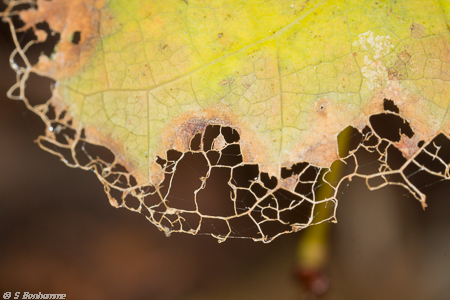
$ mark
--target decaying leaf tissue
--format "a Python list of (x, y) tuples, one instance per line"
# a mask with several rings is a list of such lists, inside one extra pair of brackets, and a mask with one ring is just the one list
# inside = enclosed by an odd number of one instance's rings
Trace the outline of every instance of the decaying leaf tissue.
[[(272, 0), (268, 1), (87, 0), (11, 1), (1, 16), (11, 27), (16, 49), (11, 58), (11, 65), (18, 74), (17, 84), (11, 88), (9, 96), (21, 100), (46, 123), (46, 133), (37, 140), (40, 146), (58, 156), (68, 165), (96, 172), (113, 206), (124, 207), (142, 214), (162, 231), (212, 235), (222, 241), (232, 236), (267, 242), (282, 234), (300, 230), (310, 225), (336, 220), (338, 186), (354, 177), (363, 177), (371, 190), (393, 184), (402, 186), (426, 207), (425, 196), (414, 183), (414, 173), (427, 172), (444, 179), (449, 179), (449, 158), (444, 155), (450, 131), (450, 117), (447, 113), (450, 96), (450, 1), (380, 1), (369, 4), (357, 0), (313, 1)], [(31, 103), (25, 96), (26, 82), (32, 73), (55, 80), (52, 98), (42, 104)], [(52, 55), (41, 54), (37, 63), (31, 64), (27, 57), (27, 48), (47, 40), (50, 32), (60, 37)], [(377, 167), (369, 172), (358, 163), (359, 153), (373, 154)], [(23, 46), (16, 37), (26, 31), (34, 32), (35, 39)], [(383, 133), (378, 124), (392, 121), (391, 132)], [(327, 216), (317, 214), (324, 206), (332, 208)], [(392, 156), (402, 157), (400, 165), (389, 162)], [(332, 165), (341, 165), (339, 176), (334, 176)], [(48, 32), (39, 27), (44, 23), (48, 25)]]

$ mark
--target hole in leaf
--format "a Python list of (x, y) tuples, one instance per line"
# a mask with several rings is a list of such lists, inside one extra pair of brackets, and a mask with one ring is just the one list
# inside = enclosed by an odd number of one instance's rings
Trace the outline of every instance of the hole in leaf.
[(351, 126), (349, 126), (343, 130), (338, 136), (338, 146), (339, 156), (342, 157), (346, 157), (360, 145), (362, 141), (362, 134), (355, 128)]
[(255, 194), (257, 197), (261, 198), (266, 195), (268, 190), (259, 183), (257, 182), (256, 182), (252, 184), (251, 189)]
[(120, 206), (124, 204), (123, 202), (122, 195), (123, 197), (123, 192), (114, 188), (111, 188), (109, 192), (109, 193), (111, 197), (112, 198), (118, 202), (116, 203)]
[(129, 194), (125, 197), (125, 205), (129, 208), (137, 210), (138, 209), (140, 205), (140, 201), (136, 198)]
[(204, 151), (208, 151), (212, 149), (213, 142), (216, 137), (219, 136), (220, 132), (221, 126), (217, 125), (208, 125), (205, 130), (203, 139), (203, 143)]
[(231, 144), (222, 149), (220, 158), (218, 162), (218, 165), (229, 166), (235, 166), (239, 164), (243, 161), (241, 152), (239, 144)]
[(309, 197), (312, 196), (314, 183), (310, 183), (298, 182), (295, 188), (295, 192), (305, 196), (305, 197)]
[(367, 126), (363, 129), (362, 134), (364, 139), (363, 141), (363, 145), (369, 147), (373, 147), (379, 144), (379, 140), (375, 134), (374, 134), (370, 128), (370, 127)]
[(230, 127), (222, 127), (221, 130), (222, 135), (223, 135), (227, 143), (235, 143), (239, 141), (240, 139), (239, 133), (237, 131)]
[[(26, 83), (25, 93), (25, 97), (28, 99), (29, 103), (33, 106), (44, 104), (52, 97), (52, 91), (55, 81), (49, 78), (38, 75), (34, 73), (30, 73), (29, 77)], [(39, 93), (36, 92), (38, 89)]]
[(47, 22), (44, 22), (36, 24), (36, 28), (42, 30), (44, 30), (47, 34), (47, 38), (45, 42), (37, 44), (33, 47), (40, 47), (32, 50), (38, 50), (34, 52), (36, 52), (40, 54), (43, 54), (49, 57), (54, 53), (56, 45), (57, 45), (60, 40), (60, 34), (57, 32), (51, 30)]
[(236, 207), (237, 213), (240, 213), (248, 211), (257, 201), (255, 197), (249, 190), (243, 189), (238, 189), (236, 193)]
[(395, 170), (400, 168), (406, 163), (406, 159), (403, 156), (402, 152), (398, 149), (395, 147), (391, 146), (387, 148), (387, 163), (391, 169)]
[(230, 227), (234, 236), (239, 237), (249, 237), (247, 236), (257, 237), (259, 233), (259, 230), (255, 223), (253, 219), (252, 219), (248, 216), (242, 216), (242, 217), (231, 219), (229, 221)]
[(109, 164), (113, 163), (115, 159), (115, 155), (108, 149), (105, 147), (85, 142), (84, 144), (83, 142), (82, 150), (87, 154), (94, 159), (99, 159), (103, 161), (108, 164)]
[(203, 215), (216, 216), (221, 216), (226, 217), (235, 215), (234, 202), (229, 198), (233, 191), (231, 187), (228, 183), (231, 177), (231, 168), (216, 167), (212, 167), (210, 171), (210, 175), (206, 182), (206, 188), (201, 190), (197, 194), (197, 201), (198, 209)]
[(209, 161), (212, 166), (217, 165), (220, 157), (220, 153), (219, 152), (214, 150), (209, 150), (206, 155)]
[(77, 31), (73, 33), (71, 42), (76, 45), (78, 45), (81, 39), (81, 32), (79, 31)]
[[(43, 30), (47, 35), (46, 40), (43, 42), (34, 43), (26, 52), (27, 58), (31, 65), (35, 65), (39, 60), (39, 56), (44, 55), (50, 57), (53, 53), (56, 46), (60, 40), (60, 34), (51, 30), (47, 22), (43, 22), (35, 25), (38, 30)], [(33, 30), (29, 28), (22, 36), (21, 34), (19, 39), (23, 48), (30, 40), (36, 40), (36, 36)], [(20, 58), (17, 54), (15, 58)]]
[(184, 153), (172, 149), (167, 151), (167, 160), (173, 162), (175, 162), (179, 160), (183, 154)]
[(166, 198), (168, 206), (172, 208), (192, 211), (196, 211), (195, 198), (195, 194), (194, 192), (200, 188), (202, 184), (202, 180), (206, 175), (208, 168), (205, 157), (200, 153), (187, 152), (177, 164), (175, 173), (174, 173), (171, 184), (171, 188)]
[(380, 153), (385, 153), (388, 146), (391, 145), (388, 141), (384, 140), (382, 140), (379, 144), (377, 148)]
[(160, 165), (162, 167), (160, 168), (165, 168), (167, 161), (158, 156), (157, 155), (156, 162), (156, 163)]
[(252, 182), (258, 179), (259, 177), (259, 166), (257, 165), (242, 165), (244, 166), (240, 166), (233, 169), (232, 183), (236, 185), (238, 187), (249, 188)]
[[(324, 200), (329, 198), (333, 196), (335, 191), (335, 190), (330, 184), (330, 183), (324, 180), (325, 174), (327, 171), (327, 169), (321, 169), (317, 180), (314, 185), (315, 200), (318, 201)], [(327, 175), (329, 174), (328, 172)]]
[(180, 213), (182, 225), (183, 230), (189, 231), (190, 230), (196, 230), (198, 227), (200, 223), (201, 218), (200, 217), (197, 213)]
[(204, 218), (202, 219), (201, 228), (201, 232), (202, 232), (208, 233), (216, 235), (220, 237), (224, 237), (228, 234), (230, 230), (226, 221), (221, 219)]
[(141, 209), (140, 213), (146, 217), (148, 218), (152, 215), (151, 214), (150, 212), (144, 205)]
[(282, 179), (286, 179), (294, 175), (297, 175), (301, 173), (305, 168), (309, 166), (309, 163), (305, 162), (301, 163), (298, 163), (291, 166), (293, 167), (289, 168), (283, 167), (281, 170), (281, 177)]
[(309, 165), (305, 170), (300, 176), (299, 180), (305, 182), (312, 181), (316, 181), (317, 175), (320, 169), (316, 167)]
[(393, 112), (398, 114), (400, 112), (398, 107), (395, 105), (393, 100), (385, 99), (384, 100), (383, 104), (384, 110)]
[(385, 113), (383, 114), (374, 115), (369, 118), (372, 126), (375, 132), (382, 138), (384, 138), (390, 141), (396, 142), (400, 142), (400, 133), (404, 134), (410, 138), (412, 138), (414, 134), (409, 124), (409, 122), (396, 115), (389, 113)]
[(263, 173), (265, 172), (261, 173), (261, 178), (260, 176), (262, 183), (263, 181), (264, 186), (268, 188), (269, 189), (275, 189), (275, 186), (276, 188), (278, 181), (277, 183), (277, 178), (273, 176), (274, 177), (269, 177), (268, 173)]
[(157, 206), (161, 203), (161, 200), (158, 194), (154, 192), (156, 191), (154, 187), (150, 186), (147, 188), (142, 189), (143, 191), (147, 193), (147, 195), (145, 196), (143, 201), (145, 206), (148, 208), (151, 208)]
[(191, 140), (190, 145), (190, 149), (193, 151), (200, 151), (201, 141), (202, 135), (201, 133), (197, 133)]

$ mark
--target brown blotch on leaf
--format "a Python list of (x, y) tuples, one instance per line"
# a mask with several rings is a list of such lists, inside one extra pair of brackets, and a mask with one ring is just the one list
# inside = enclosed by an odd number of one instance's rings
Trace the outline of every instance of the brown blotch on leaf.
[[(39, 42), (44, 42), (47, 36), (35, 29), (35, 25), (43, 22), (47, 22), (51, 30), (60, 33), (61, 37), (57, 50), (51, 60), (46, 55), (41, 55), (38, 62), (33, 68), (36, 72), (60, 79), (64, 77), (70, 76), (79, 71), (90, 59), (92, 54), (96, 49), (95, 45), (99, 36), (99, 32), (100, 8), (102, 8), (104, 0), (81, 0), (77, 1), (65, 0), (53, 1), (37, 0), (37, 8), (32, 8), (20, 11), (19, 16), (25, 24), (23, 30), (33, 28)], [(74, 32), (80, 32), (80, 39), (77, 43), (73, 43), (72, 39)]]
[(390, 80), (396, 79), (403, 80), (401, 79), (406, 79), (408, 76), (406, 66), (411, 57), (411, 55), (405, 50), (398, 55), (398, 58), (396, 62), (393, 67), (388, 69), (388, 75)]
[(324, 98), (317, 101), (316, 106), (316, 110), (320, 116), (322, 116), (326, 117), (328, 112), (327, 108), (329, 104), (328, 100), (325, 98)]
[(411, 138), (403, 134), (402, 133), (400, 141), (394, 144), (402, 153), (405, 158), (409, 159), (419, 150), (419, 146), (418, 146), (420, 141), (418, 136), (416, 135), (415, 135)]
[(426, 36), (426, 30), (423, 26), (419, 25), (421, 24), (413, 23), (410, 28), (411, 28), (411, 36), (414, 38), (418, 39), (422, 38)]
[(226, 145), (227, 144), (225, 139), (223, 135), (221, 134), (214, 139), (213, 145), (213, 149), (219, 151), (223, 149)]
[(410, 60), (411, 56), (405, 49), (403, 52), (401, 52), (398, 56), (401, 61), (405, 63), (406, 63)]
[[(242, 121), (241, 117), (232, 113), (227, 106), (219, 105), (213, 107), (191, 111), (178, 116), (170, 120), (161, 135), (159, 148), (155, 154), (163, 158), (165, 157), (165, 151), (172, 149), (182, 152), (189, 151), (190, 142), (197, 133), (202, 132), (202, 135), (208, 125), (218, 125), (224, 127), (230, 127), (239, 132), (239, 143), (242, 154), (242, 158), (245, 163), (254, 162), (260, 163), (262, 170), (272, 175), (278, 174), (278, 168), (279, 164), (275, 161), (276, 157), (270, 156), (270, 148), (272, 145), (264, 136), (251, 129), (251, 125)], [(219, 141), (214, 142), (219, 143)]]
[(284, 188), (288, 190), (293, 191), (295, 188), (298, 182), (298, 179), (299, 175), (295, 174), (288, 178), (284, 179), (281, 180), (280, 185)]
[(36, 34), (37, 40), (37, 41), (41, 43), (46, 41), (48, 35), (46, 31), (39, 29), (35, 28), (33, 29), (34, 31), (35, 36)]

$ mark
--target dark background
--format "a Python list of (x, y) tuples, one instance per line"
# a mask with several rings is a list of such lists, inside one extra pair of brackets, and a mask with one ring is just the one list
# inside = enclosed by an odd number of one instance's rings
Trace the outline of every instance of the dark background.
[[(66, 167), (58, 158), (40, 149), (34, 141), (44, 130), (43, 123), (20, 102), (7, 99), (6, 92), (15, 82), (15, 73), (9, 68), (8, 59), (13, 47), (7, 24), (0, 22), (0, 292), (65, 293), (69, 299), (305, 299), (304, 291), (294, 276), (296, 246), (302, 233), (285, 235), (266, 245), (248, 240), (230, 239), (220, 245), (213, 237), (175, 234), (168, 238), (142, 216), (123, 209), (116, 209), (110, 206), (101, 184), (92, 173)], [(330, 263), (327, 272), (332, 283), (328, 293), (320, 299), (450, 299), (450, 183), (440, 182), (423, 189), (428, 195), (428, 207), (424, 213), (419, 203), (401, 189), (386, 188), (376, 192), (369, 192), (362, 181), (356, 179), (343, 190), (338, 209), (338, 224), (332, 224)], [(49, 97), (49, 87), (44, 84), (30, 87), (35, 97)]]

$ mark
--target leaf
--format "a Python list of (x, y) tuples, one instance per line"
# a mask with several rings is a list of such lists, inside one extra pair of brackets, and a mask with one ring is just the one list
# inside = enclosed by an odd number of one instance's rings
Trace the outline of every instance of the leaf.
[[(22, 30), (32, 29), (41, 43), (46, 35), (34, 25), (44, 21), (62, 36), (52, 57), (42, 55), (36, 65), (23, 69), (22, 84), (32, 72), (58, 81), (47, 108), (33, 108), (48, 124), (46, 136), (39, 139), (40, 145), (60, 156), (70, 165), (95, 170), (103, 183), (113, 205), (127, 207), (145, 214), (150, 221), (166, 232), (210, 233), (222, 239), (240, 234), (231, 225), (235, 219), (244, 219), (257, 231), (247, 235), (265, 242), (285, 232), (299, 230), (311, 224), (335, 219), (334, 212), (318, 221), (313, 217), (326, 199), (334, 207), (337, 188), (343, 179), (332, 184), (325, 179), (333, 162), (340, 159), (337, 138), (348, 125), (360, 131), (370, 127), (371, 133), (364, 136), (364, 142), (373, 136), (378, 138), (377, 150), (383, 163), (377, 174), (357, 174), (357, 163), (350, 175), (385, 180), (378, 187), (388, 184), (387, 174), (400, 174), (439, 133), (449, 135), (450, 123), (447, 113), (450, 96), (450, 45), (449, 34), (450, 4), (445, 1), (382, 1), (370, 3), (358, 1), (213, 1), (149, 0), (133, 1), (67, 0), (51, 1), (37, 0), (37, 7), (19, 11), (19, 15), (25, 24)], [(390, 141), (408, 159), (402, 167), (391, 168), (380, 145), (383, 138), (375, 132), (370, 117), (385, 113), (386, 99), (393, 101), (398, 110), (395, 115), (407, 121), (413, 133), (410, 137), (403, 133), (398, 141)], [(210, 213), (200, 199), (212, 178), (225, 176), (229, 210), (222, 218)], [(177, 175), (191, 156), (202, 161), (208, 168), (193, 167), (193, 188), (184, 194), (188, 205), (175, 204), (173, 182), (182, 182)], [(86, 150), (85, 144), (106, 146), (114, 155), (114, 160), (108, 161)], [(425, 205), (425, 196), (403, 175), (402, 185)], [(319, 185), (328, 185), (331, 190), (322, 200), (315, 192)], [(282, 224), (275, 234), (267, 235), (265, 226), (272, 223)], [(71, 151), (71, 160), (52, 150), (54, 146)], [(4, 16), (13, 16), (16, 3), (12, 1)], [(300, 184), (309, 185), (309, 194), (298, 193)], [(254, 180), (239, 180), (239, 174), (254, 174)], [(298, 210), (297, 217), (283, 219), (282, 214)], [(206, 142), (208, 129), (214, 132), (210, 147)], [(301, 171), (291, 171), (302, 162), (308, 162)], [(48, 116), (48, 106), (56, 111), (54, 120)], [(128, 196), (139, 200), (134, 205), (128, 204)], [(233, 162), (225, 161), (226, 155), (238, 158)], [(210, 221), (212, 228), (223, 226), (223, 230), (206, 229)], [(61, 133), (61, 129), (73, 130), (72, 134)], [(448, 172), (437, 172), (439, 176), (448, 177)], [(227, 137), (234, 132), (239, 135), (235, 139)], [(312, 178), (302, 179), (311, 170)], [(80, 155), (89, 161), (82, 164)]]

